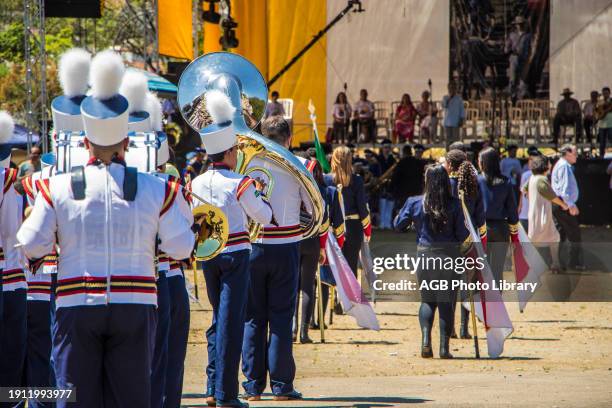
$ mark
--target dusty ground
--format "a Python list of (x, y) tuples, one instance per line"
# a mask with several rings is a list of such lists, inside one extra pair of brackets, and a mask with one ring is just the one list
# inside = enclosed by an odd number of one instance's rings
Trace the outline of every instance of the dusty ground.
[[(334, 323), (326, 331), (326, 344), (318, 344), (319, 332), (311, 331), (311, 337), (318, 343), (307, 345), (296, 344), (294, 350), (297, 366), (296, 388), (306, 396), (304, 401), (285, 403), (272, 402), (268, 394), (261, 402), (250, 404), (255, 407), (313, 406), (324, 407), (352, 406), (357, 407), (389, 407), (420, 403), (429, 406), (476, 407), (505, 406), (538, 407), (612, 407), (612, 303), (530, 303), (524, 313), (519, 313), (516, 304), (507, 305), (516, 330), (506, 342), (503, 358), (496, 360), (474, 358), (473, 340), (453, 340), (451, 346), (455, 360), (437, 360), (438, 337), (434, 337), (434, 360), (420, 359), (420, 333), (417, 316), (418, 303), (379, 303), (376, 307), (382, 330), (377, 332), (358, 329), (350, 316), (334, 316)], [(211, 309), (206, 300), (200, 274), (200, 303), (193, 303), (183, 402), (185, 407), (204, 407), (206, 344), (204, 333), (211, 319)], [(486, 339), (480, 339), (481, 355), (486, 356)], [(483, 327), (479, 324), (479, 333), (484, 336)]]

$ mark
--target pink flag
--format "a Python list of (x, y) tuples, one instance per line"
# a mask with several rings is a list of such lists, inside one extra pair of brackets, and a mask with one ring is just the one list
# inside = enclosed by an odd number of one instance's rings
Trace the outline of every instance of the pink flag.
[(345, 313), (355, 318), (358, 326), (364, 328), (375, 330), (380, 330), (379, 322), (373, 309), (366, 298), (363, 294), (360, 285), (343, 255), (334, 235), (330, 233), (326, 245), (326, 252), (330, 268), (334, 276), (336, 282), (337, 288), (336, 288), (340, 302)]
[[(493, 289), (493, 275), (486, 259), (484, 249), (479, 235), (474, 228), (468, 211), (463, 200), (461, 200), (467, 227), (470, 233), (472, 239), (474, 256), (482, 258), (484, 266), (480, 271), (476, 271), (477, 277), (481, 284), (486, 283), (489, 289), (474, 292), (473, 296), (475, 313), (479, 320), (484, 323), (487, 336), (487, 348), (489, 356), (493, 358), (498, 358), (503, 352), (505, 339), (513, 332), (513, 326), (504, 303), (501, 293), (497, 290)], [(470, 311), (470, 306), (469, 301), (463, 301), (463, 307)]]

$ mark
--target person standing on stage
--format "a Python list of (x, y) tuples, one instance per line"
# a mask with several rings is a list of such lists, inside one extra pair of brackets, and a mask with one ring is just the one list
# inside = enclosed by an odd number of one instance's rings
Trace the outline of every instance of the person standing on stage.
[[(415, 226), (417, 233), (417, 255), (426, 259), (457, 257), (460, 253), (460, 246), (469, 244), (470, 238), (459, 199), (453, 197), (449, 177), (445, 168), (439, 164), (426, 168), (424, 194), (420, 196), (409, 197), (394, 221), (394, 228), (399, 231), (404, 231), (411, 225)], [(417, 276), (420, 287), (422, 282), (443, 281), (447, 282), (449, 288), (445, 290), (421, 289), (421, 304), (419, 310), (419, 318), (422, 334), (421, 357), (426, 358), (433, 357), (431, 342), (431, 332), (436, 309), (439, 310), (440, 344), (439, 355), (441, 359), (453, 358), (449, 348), (449, 339), (451, 335), (453, 323), (453, 304), (455, 300), (455, 290), (451, 288), (451, 282), (458, 278), (452, 268), (435, 267), (436, 262), (426, 262), (434, 267), (425, 267), (417, 269)]]
[(513, 242), (518, 241), (518, 213), (514, 189), (510, 181), (501, 173), (499, 155), (495, 149), (489, 147), (480, 152), (478, 161), (481, 173), (478, 177), (478, 181), (483, 199), (486, 219), (487, 233), (487, 255), (494, 279), (498, 281), (503, 278), (503, 271), (509, 244), (509, 236)]
[(349, 148), (341, 146), (333, 150), (331, 165), (331, 173), (325, 176), (325, 183), (329, 186), (342, 186), (341, 194), (343, 199), (346, 229), (345, 242), (342, 251), (353, 273), (357, 276), (357, 269), (359, 261), (359, 253), (364, 240), (369, 241), (371, 236), (371, 230), (370, 213), (367, 202), (363, 179), (352, 171), (352, 156)]
[[(572, 144), (566, 144), (560, 148), (559, 152), (561, 157), (554, 166), (551, 175), (551, 182), (552, 188), (556, 195), (559, 196), (568, 207), (567, 211), (559, 206), (553, 206), (553, 214), (556, 225), (560, 233), (561, 243), (567, 240), (570, 242), (569, 265), (570, 268), (581, 271), (585, 270), (583, 255), (581, 234), (578, 217), (580, 212), (576, 204), (579, 197), (579, 187), (574, 173), (574, 169), (573, 165), (576, 163), (578, 155), (576, 146)], [(558, 256), (563, 270), (566, 265), (564, 263), (564, 258), (561, 251)], [(562, 250), (562, 244), (559, 249)]]
[[(4, 387), (18, 387), (23, 385), (22, 378), (26, 355), (27, 334), (26, 277), (24, 268), (25, 260), (21, 252), (15, 248), (16, 242), (15, 235), (21, 224), (23, 209), (23, 198), (15, 189), (14, 185), (17, 179), (17, 170), (9, 168), (11, 159), (11, 145), (7, 143), (12, 136), (15, 124), (12, 117), (5, 111), (0, 111), (0, 170), (2, 186), (0, 188), (3, 192), (0, 196), (2, 208), (0, 231), (1, 235), (0, 250), (2, 269), (0, 289), (2, 293), (0, 309), (4, 310), (0, 317), (0, 349), (2, 353), (0, 360), (0, 385)], [(7, 406), (7, 403), (1, 403), (0, 406)]]
[(193, 209), (201, 203), (194, 197), (197, 195), (217, 207), (226, 215), (229, 225), (229, 236), (226, 246), (220, 254), (213, 258), (202, 262), (208, 297), (213, 309), (213, 321), (206, 333), (208, 345), (207, 386), (207, 403), (211, 406), (238, 407), (249, 407), (238, 400), (238, 375), (249, 285), (249, 256), (251, 252), (251, 244), (249, 240), (248, 218), (265, 225), (273, 220), (271, 207), (262, 196), (263, 185), (258, 181), (234, 172), (238, 158), (238, 149), (236, 145), (236, 133), (231, 119), (235, 110), (226, 94), (215, 90), (206, 93), (207, 108), (214, 122), (199, 132), (212, 163), (205, 173), (195, 178), (190, 185), (194, 194), (191, 198)]
[[(445, 168), (449, 174), (452, 196), (460, 200), (462, 196), (469, 213), (471, 221), (478, 232), (482, 243), (486, 248), (487, 236), (487, 230), (483, 199), (478, 183), (476, 170), (472, 164), (468, 161), (466, 153), (460, 150), (450, 150), (445, 157)], [(469, 321), (469, 312), (465, 307), (461, 307), (461, 323), (459, 335), (461, 339), (472, 339), (468, 329)], [(453, 323), (452, 333), (451, 337), (457, 338)], [(455, 308), (457, 303), (453, 301), (453, 318)]]
[(457, 85), (453, 82), (448, 83), (448, 95), (443, 96), (442, 107), (445, 111), (444, 118), (445, 140), (445, 144), (447, 151), (450, 150), (449, 146), (460, 139), (461, 128), (465, 120), (465, 110), (463, 100), (457, 92)]
[(606, 152), (606, 147), (608, 143), (612, 143), (612, 101), (610, 97), (611, 94), (610, 87), (607, 86), (602, 89), (602, 100), (597, 108), (597, 114), (599, 133), (598, 137), (600, 145), (599, 152), (599, 157), (604, 159)]
[(154, 259), (157, 238), (162, 250), (180, 260), (190, 255), (194, 242), (191, 220), (186, 219), (175, 202), (180, 187), (174, 183), (165, 183), (152, 175), (138, 173), (135, 169), (126, 167), (124, 158), (128, 143), (128, 101), (117, 92), (125, 69), (120, 56), (111, 51), (102, 51), (92, 60), (90, 73), (91, 95), (83, 100), (80, 107), (86, 135), (85, 145), (91, 157), (86, 167), (77, 166), (68, 174), (57, 175), (39, 183), (40, 190), (31, 213), (17, 234), (17, 238), (30, 262), (35, 263), (51, 251), (57, 241), (60, 251), (58, 265), (56, 326), (53, 341), (53, 355), (58, 389), (77, 389), (77, 402), (58, 401), (57, 407), (129, 406), (144, 407), (150, 406), (151, 384), (150, 377), (156, 319), (157, 298), (155, 284)]
[[(266, 386), (266, 378), (269, 371), (270, 383), (275, 400), (287, 400), (302, 399), (302, 394), (296, 391), (293, 384), (296, 369), (292, 349), (292, 320), (296, 303), (299, 274), (300, 241), (302, 240), (302, 231), (300, 227), (300, 211), (303, 204), (307, 212), (313, 212), (305, 190), (291, 173), (256, 157), (251, 162), (250, 167), (268, 168), (274, 180), (274, 190), (270, 198), (272, 209), (278, 225), (265, 224), (254, 243), (250, 259), (250, 283), (242, 355), (242, 370), (246, 380), (243, 387), (249, 400), (259, 400)], [(264, 120), (261, 127), (263, 134), (281, 146), (288, 149), (292, 143), (289, 125), (283, 118), (277, 116)]]

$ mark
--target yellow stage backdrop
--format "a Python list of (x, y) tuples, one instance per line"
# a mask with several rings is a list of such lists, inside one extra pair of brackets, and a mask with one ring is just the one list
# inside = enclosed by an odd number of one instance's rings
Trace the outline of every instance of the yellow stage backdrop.
[[(244, 56), (255, 64), (267, 80), (279, 71), (326, 23), (326, 0), (295, 0), (291, 2), (284, 0), (232, 0), (232, 14), (238, 24), (237, 35), (239, 42), (239, 47), (233, 51)], [(277, 90), (282, 97), (294, 99), (293, 125), (295, 146), (302, 142), (312, 140), (312, 132), (307, 108), (309, 99), (313, 100), (321, 124), (326, 120), (326, 63), (325, 56), (326, 42), (325, 38), (319, 42), (271, 87), (270, 91)], [(219, 43), (220, 32), (218, 25), (204, 24), (204, 52), (212, 52), (221, 50)], [(324, 135), (325, 126), (321, 125), (319, 129), (320, 134)]]
[(159, 53), (168, 56), (185, 59), (193, 59), (192, 13), (192, 0), (158, 0), (158, 33)]

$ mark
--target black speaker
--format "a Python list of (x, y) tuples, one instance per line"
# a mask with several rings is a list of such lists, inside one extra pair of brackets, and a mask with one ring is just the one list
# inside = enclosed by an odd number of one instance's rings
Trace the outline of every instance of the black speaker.
[(610, 176), (607, 174), (608, 160), (600, 159), (591, 159), (585, 160), (579, 159), (575, 165), (575, 175), (579, 189), (579, 198), (577, 205), (580, 210), (579, 219), (580, 224), (593, 225), (605, 225), (611, 223), (612, 195), (610, 192), (609, 185)]
[(102, 0), (44, 0), (44, 11), (45, 17), (59, 17), (82, 18), (101, 18)]

